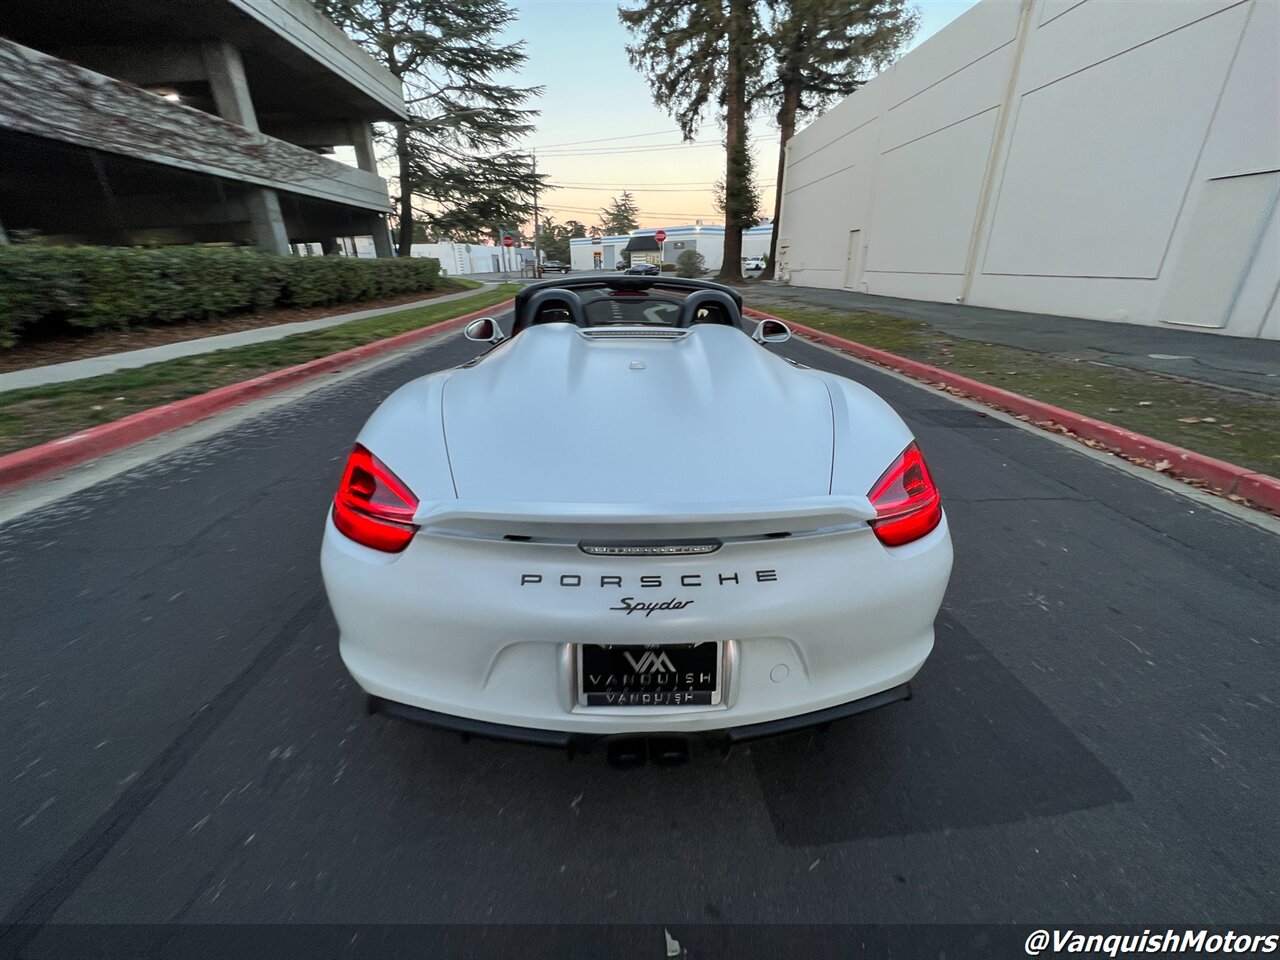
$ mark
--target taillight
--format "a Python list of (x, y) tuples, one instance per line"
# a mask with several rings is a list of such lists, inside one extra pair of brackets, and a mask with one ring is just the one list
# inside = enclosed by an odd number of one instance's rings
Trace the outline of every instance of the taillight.
[(890, 546), (904, 545), (925, 536), (939, 524), (942, 514), (940, 495), (917, 444), (912, 442), (875, 484), (868, 496), (877, 513), (877, 518), (869, 522), (880, 542)]
[(338, 530), (351, 539), (367, 547), (386, 552), (400, 552), (408, 545), (418, 528), (411, 522), (420, 502), (394, 473), (362, 446), (356, 445), (347, 462), (333, 506), (333, 520)]

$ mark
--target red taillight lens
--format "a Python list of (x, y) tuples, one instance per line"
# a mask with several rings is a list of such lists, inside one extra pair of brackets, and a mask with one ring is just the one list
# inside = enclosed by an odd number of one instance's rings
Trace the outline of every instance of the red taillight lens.
[(403, 482), (364, 447), (357, 445), (348, 460), (333, 506), (334, 524), (341, 533), (360, 544), (383, 552), (400, 552), (409, 544), (418, 528), (411, 522), (420, 502)]
[(875, 484), (868, 496), (877, 513), (877, 518), (869, 522), (880, 542), (890, 546), (904, 545), (925, 536), (939, 524), (942, 514), (940, 496), (917, 444), (912, 442)]

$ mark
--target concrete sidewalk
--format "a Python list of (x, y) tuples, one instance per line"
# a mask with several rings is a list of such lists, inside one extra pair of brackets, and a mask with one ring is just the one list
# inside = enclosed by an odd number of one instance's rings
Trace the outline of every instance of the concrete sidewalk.
[(461, 299), (490, 288), (495, 285), (487, 282), (484, 287), (420, 301), (342, 314), (301, 322), (282, 324), (134, 350), (0, 374), (0, 393), (89, 378), (159, 362), (252, 344), (277, 340), (293, 335), (324, 329), (350, 322)]
[(1010, 346), (1061, 357), (1169, 375), (1207, 384), (1280, 398), (1280, 341), (1237, 338), (1186, 330), (1013, 311), (967, 305), (902, 299), (845, 291), (768, 284), (740, 287), (747, 305), (767, 310), (771, 306), (804, 306), (848, 312), (868, 312), (922, 321), (952, 337)]

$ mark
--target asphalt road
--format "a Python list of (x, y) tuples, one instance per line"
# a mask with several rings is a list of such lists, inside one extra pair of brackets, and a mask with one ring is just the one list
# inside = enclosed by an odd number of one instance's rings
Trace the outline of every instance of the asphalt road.
[[(643, 924), (633, 928), (260, 928), (255, 935), (280, 937), (273, 956), (447, 953), (435, 941), (466, 945), (464, 955), (665, 956), (663, 927), (693, 956), (819, 955), (813, 927), (721, 928), (717, 924), (1240, 923), (1280, 920), (1276, 803), (1280, 793), (1280, 673), (1277, 630), (1280, 554), (1277, 537), (1004, 423), (801, 342), (779, 351), (865, 382), (891, 401), (917, 434), (943, 490), (957, 551), (954, 578), (939, 621), (937, 649), (915, 684), (915, 699), (831, 727), (718, 755), (700, 750), (686, 767), (614, 770), (599, 753), (581, 756), (459, 737), (364, 713), (362, 697), (342, 667), (317, 565), (322, 519), (353, 436), (376, 404), (406, 379), (467, 359), (476, 349), (458, 335), (67, 498), (0, 528), (0, 724), (0, 914), (10, 927), (0, 945), (23, 956), (65, 956), (105, 937), (142, 937), (146, 953), (221, 956), (234, 929), (196, 924)], [(952, 957), (998, 952), (980, 929), (935, 927)], [(110, 923), (177, 925), (99, 930), (58, 925)], [(840, 928), (825, 928), (819, 942), (840, 945)]]

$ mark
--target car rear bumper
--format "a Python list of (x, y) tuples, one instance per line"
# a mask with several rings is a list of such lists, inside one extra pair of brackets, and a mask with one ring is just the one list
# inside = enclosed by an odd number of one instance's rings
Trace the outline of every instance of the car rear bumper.
[[(521, 739), (543, 742), (546, 732), (587, 738), (622, 734), (681, 735), (755, 729), (846, 708), (902, 687), (915, 676), (933, 647), (933, 625), (951, 569), (952, 553), (945, 519), (935, 531), (915, 543), (889, 550), (865, 527), (837, 534), (727, 544), (711, 556), (628, 558), (587, 556), (574, 545), (517, 543), (420, 534), (402, 555), (381, 554), (353, 544), (328, 523), (321, 556), (325, 584), (340, 632), (340, 653), (361, 689), (384, 702), (450, 718), (455, 730), (462, 721), (535, 732)], [(589, 707), (577, 703), (577, 645), (586, 643), (637, 646), (709, 642), (722, 644), (722, 701), (711, 706)], [(618, 611), (622, 595), (656, 601), (693, 600), (687, 606), (636, 616)], [(640, 586), (645, 575), (662, 577), (662, 586)], [(617, 577), (626, 585), (621, 590), (599, 583)]]

